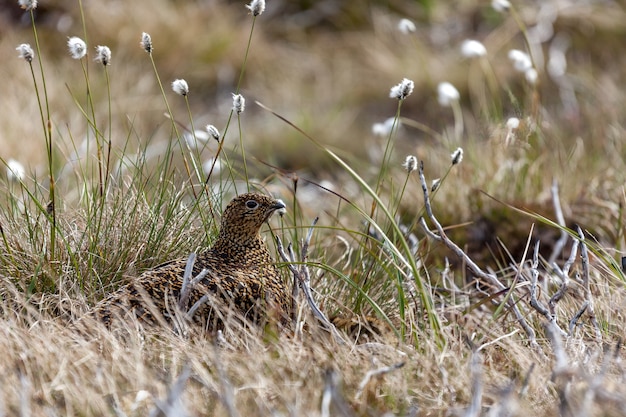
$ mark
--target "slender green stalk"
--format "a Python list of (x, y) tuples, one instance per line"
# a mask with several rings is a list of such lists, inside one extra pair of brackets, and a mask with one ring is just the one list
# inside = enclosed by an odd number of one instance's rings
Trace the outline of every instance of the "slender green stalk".
[(37, 99), (39, 107), (46, 145), (46, 149), (49, 180), (49, 203), (47, 204), (45, 212), (50, 222), (50, 260), (56, 259), (56, 237), (57, 221), (56, 217), (55, 184), (52, 148), (52, 129), (50, 117), (50, 110), (45, 76), (44, 71), (40, 45), (36, 27), (33, 8), (30, 11), (31, 23), (37, 52), (40, 72), (41, 76), (45, 107), (45, 116), (42, 108), (42, 104), (32, 66), (30, 62), (32, 76), (36, 91)]

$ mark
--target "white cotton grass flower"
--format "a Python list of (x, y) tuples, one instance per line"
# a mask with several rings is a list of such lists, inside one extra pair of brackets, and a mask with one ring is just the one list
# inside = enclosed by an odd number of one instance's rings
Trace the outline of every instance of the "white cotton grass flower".
[(265, 0), (252, 0), (250, 4), (245, 6), (247, 7), (255, 17), (258, 16), (264, 12), (265, 8)]
[(7, 178), (9, 182), (20, 182), (24, 180), (25, 176), (25, 169), (23, 165), (19, 162), (13, 159), (9, 159), (7, 162), (7, 166), (6, 170)]
[(390, 98), (395, 98), (399, 100), (403, 100), (407, 98), (412, 92), (414, 88), (414, 82), (406, 78), (402, 78), (404, 79), (397, 85), (391, 88), (389, 94)]
[(519, 72), (525, 73), (532, 68), (532, 62), (530, 56), (526, 53), (520, 50), (514, 49), (509, 51), (508, 56), (509, 59), (512, 63), (515, 69)]
[(408, 155), (405, 159), (404, 163), (402, 165), (408, 173), (410, 173), (416, 170), (418, 162), (417, 157), (412, 155)]
[(400, 32), (406, 35), (407, 35), (416, 31), (416, 26), (414, 22), (408, 19), (404, 18), (398, 22), (398, 23), (397, 27)]
[(218, 129), (213, 125), (210, 124), (206, 126), (206, 129), (210, 137), (211, 137), (217, 141), (218, 143), (220, 139), (220, 133)]
[(527, 82), (531, 85), (536, 85), (538, 80), (538, 73), (536, 69), (531, 67), (526, 71), (525, 71), (524, 75)]
[(69, 38), (67, 44), (71, 57), (78, 60), (83, 58), (87, 53), (87, 46), (85, 42), (80, 38), (75, 36)]
[(233, 109), (237, 114), (241, 114), (245, 109), (245, 98), (240, 94), (236, 94), (232, 93), (233, 101)]
[(432, 180), (431, 187), (431, 192), (433, 192), (437, 190), (438, 189), (441, 182), (441, 179), (439, 178)]
[(481, 57), (486, 55), (487, 51), (485, 46), (480, 42), (475, 40), (467, 39), (461, 45), (461, 53), (464, 57), (469, 58), (476, 58)]
[(104, 66), (110, 65), (111, 59), (111, 52), (110, 48), (106, 46), (101, 46), (99, 44), (96, 48), (96, 56), (94, 60), (99, 63), (100, 63)]
[(511, 143), (515, 142), (515, 135), (514, 130), (518, 129), (520, 124), (520, 120), (516, 117), (512, 117), (508, 119), (506, 123), (507, 133), (504, 141), (506, 146), (510, 145)]
[(183, 96), (187, 96), (189, 92), (189, 87), (187, 83), (184, 79), (177, 79), (172, 82), (172, 89), (175, 93)]
[(27, 11), (35, 9), (37, 6), (37, 0), (18, 0), (18, 3), (22, 9), (27, 10)]
[(20, 44), (16, 49), (19, 53), (19, 58), (21, 58), (25, 60), (30, 63), (31, 63), (34, 57), (34, 52), (30, 45), (25, 43), (24, 44)]
[[(380, 123), (376, 123), (372, 125), (372, 133), (376, 136), (383, 137), (387, 137), (390, 135), (396, 119), (395, 117), (391, 117)], [(399, 128), (400, 124), (400, 121), (397, 121), (396, 124)]]
[(153, 46), (152, 42), (151, 37), (148, 33), (144, 32), (143, 31), (141, 40), (140, 45), (147, 53), (151, 54), (153, 50)]
[(203, 148), (208, 141), (211, 137), (207, 131), (203, 130), (196, 130), (193, 132), (184, 132), (183, 137), (190, 149), (196, 149)]
[(508, 119), (506, 123), (506, 126), (508, 130), (514, 130), (518, 128), (520, 124), (520, 120), (519, 119), (515, 117), (512, 117)]
[(507, 0), (492, 0), (491, 5), (494, 10), (501, 13), (507, 12), (510, 8), (511, 7), (511, 3)]
[(460, 147), (459, 146), (451, 155), (451, 159), (452, 165), (455, 165), (460, 163), (463, 159), (463, 149)]
[[(204, 173), (207, 175), (212, 174), (210, 175), (216, 175), (220, 173), (221, 169), (221, 163), (219, 159), (215, 161), (215, 158), (211, 158), (204, 162), (202, 166)], [(212, 173), (211, 173), (211, 169), (213, 169)]]
[(460, 99), (460, 93), (451, 83), (447, 82), (441, 82), (438, 86), (437, 90), (438, 92), (438, 100), (439, 104), (443, 107), (451, 107), (454, 102), (458, 102)]
[(149, 391), (143, 390), (139, 390), (136, 395), (134, 402), (131, 407), (131, 411), (135, 411), (141, 407), (145, 402), (151, 398), (152, 398), (152, 396)]

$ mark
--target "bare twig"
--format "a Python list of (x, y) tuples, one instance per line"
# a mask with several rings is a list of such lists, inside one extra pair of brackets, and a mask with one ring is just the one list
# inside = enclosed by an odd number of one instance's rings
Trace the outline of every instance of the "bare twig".
[(189, 256), (186, 265), (183, 277), (183, 281), (180, 294), (178, 306), (181, 311), (187, 303), (189, 296), (190, 292), (190, 288), (189, 284), (192, 276), (193, 268), (196, 258), (196, 254), (192, 252)]
[(538, 270), (538, 265), (539, 241), (536, 241), (535, 248), (533, 254), (533, 259), (530, 270), (531, 279), (530, 294), (530, 305), (538, 312), (549, 320), (552, 321), (551, 315), (547, 308), (540, 303), (537, 298), (537, 285), (539, 273)]
[(197, 276), (191, 279), (193, 271), (193, 267), (196, 260), (196, 253), (191, 253), (188, 258), (185, 269), (183, 277), (183, 281), (178, 302), (178, 308), (183, 312), (188, 302), (191, 292), (194, 286), (203, 279), (207, 275), (209, 271), (207, 269), (203, 269)]
[(172, 386), (168, 391), (167, 398), (164, 400), (155, 399), (155, 408), (150, 413), (150, 417), (181, 417), (188, 416), (181, 397), (185, 387), (186, 383), (189, 378), (191, 373), (189, 367), (185, 366), (180, 376), (176, 380)]
[(584, 234), (581, 228), (578, 226), (577, 228), (580, 239), (581, 253), (582, 275), (586, 301), (588, 304), (587, 309), (591, 322), (595, 329), (596, 337), (598, 342), (602, 342), (602, 336), (599, 325), (596, 318), (592, 294), (590, 289), (589, 264), (588, 252)]
[(554, 263), (559, 256), (567, 242), (568, 234), (565, 230), (566, 225), (560, 201), (559, 192), (559, 187), (557, 179), (553, 179), (551, 190), (553, 206), (555, 211), (556, 219), (558, 224), (564, 228), (561, 231), (560, 236), (553, 248), (553, 250), (548, 260), (548, 264), (551, 265)]
[(570, 321), (568, 330), (570, 335), (574, 334), (573, 333), (573, 330), (581, 316), (582, 316), (587, 309), (589, 305), (587, 301), (585, 301), (579, 310), (573, 317)]
[(235, 406), (234, 395), (234, 391), (232, 385), (228, 379), (222, 367), (222, 363), (219, 356), (219, 348), (215, 345), (213, 351), (214, 351), (215, 367), (216, 368), (221, 387), (221, 392), (220, 399), (226, 409), (228, 417), (239, 417), (239, 414)]
[(561, 270), (556, 263), (551, 263), (554, 270), (561, 279), (562, 281), (561, 285), (557, 291), (550, 299), (548, 303), (548, 306), (552, 315), (555, 316), (556, 303), (562, 299), (566, 292), (569, 284), (569, 271), (571, 267), (575, 261), (577, 254), (579, 243), (578, 239), (574, 239), (572, 246), (570, 255), (568, 259)]
[(187, 313), (187, 317), (190, 321), (191, 320), (198, 309), (204, 304), (209, 301), (209, 295), (205, 294), (197, 301), (194, 304), (188, 311)]
[(539, 241), (537, 241), (535, 247), (530, 272), (531, 276), (530, 297), (530, 305), (538, 312), (554, 325), (555, 328), (560, 332), (562, 336), (567, 336), (567, 333), (558, 326), (556, 319), (556, 315), (549, 311), (537, 298), (537, 283), (539, 274), (538, 267)]
[[(319, 218), (315, 218), (302, 246), (300, 268), (297, 268), (295, 262), (295, 255), (291, 243), (288, 247), (289, 257), (285, 252), (281, 239), (277, 235), (276, 240), (278, 253), (289, 269), (294, 277), (294, 282), (296, 282), (302, 291), (308, 304), (312, 311), (315, 318), (323, 324), (333, 335), (339, 342), (345, 342), (340, 334), (332, 323), (331, 323), (318, 306), (313, 297), (310, 285), (310, 275), (307, 263), (308, 253), (308, 249), (312, 235), (313, 229)], [(294, 299), (294, 304), (297, 302)]]
[(563, 373), (570, 371), (569, 360), (566, 352), (565, 352), (560, 334), (561, 333), (557, 331), (552, 322), (547, 322), (545, 326), (546, 333), (552, 344), (552, 348), (553, 352), (556, 362), (556, 364), (553, 370), (554, 375), (557, 376)]
[[(345, 400), (339, 391), (338, 387), (339, 383), (339, 376), (333, 369), (327, 369), (325, 376), (325, 385), (322, 397), (321, 412), (322, 417), (329, 417), (332, 415), (337, 415), (345, 417), (350, 417), (354, 416), (350, 406)], [(331, 415), (330, 408), (331, 404), (335, 406), (336, 413)]]
[(373, 370), (368, 371), (365, 376), (362, 380), (357, 391), (355, 395), (355, 400), (359, 400), (370, 380), (374, 377), (379, 377), (386, 374), (398, 369), (402, 368), (405, 364), (405, 362), (401, 362), (389, 366), (380, 368)]
[(522, 399), (526, 394), (528, 390), (530, 379), (530, 377), (534, 369), (536, 364), (532, 363), (528, 371), (527, 372), (525, 377), (522, 383), (522, 385), (519, 391), (519, 395)]
[[(431, 222), (434, 224), (438, 234), (438, 239), (461, 259), (468, 267), (475, 276), (493, 285), (499, 292), (507, 288), (498, 280), (497, 275), (485, 272), (455, 243), (447, 237), (443, 228), (433, 213), (429, 196), (428, 187), (424, 174), (423, 160), (419, 163), (419, 175), (423, 193), (426, 213)], [(532, 327), (528, 324), (515, 301), (512, 297), (509, 297), (506, 304), (511, 308), (517, 320), (524, 330), (529, 340), (530, 345), (535, 349), (539, 351), (539, 346), (536, 340), (536, 335)]]
[(483, 388), (483, 380), (482, 359), (480, 354), (474, 352), (471, 361), (470, 368), (472, 383), (472, 397), (470, 405), (464, 414), (464, 417), (478, 417), (480, 414), (482, 402)]

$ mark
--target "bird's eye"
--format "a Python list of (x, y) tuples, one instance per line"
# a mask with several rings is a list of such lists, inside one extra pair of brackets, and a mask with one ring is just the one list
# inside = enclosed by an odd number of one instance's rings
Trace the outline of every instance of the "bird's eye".
[(246, 207), (250, 209), (254, 209), (258, 207), (259, 203), (253, 200), (248, 200), (246, 203)]

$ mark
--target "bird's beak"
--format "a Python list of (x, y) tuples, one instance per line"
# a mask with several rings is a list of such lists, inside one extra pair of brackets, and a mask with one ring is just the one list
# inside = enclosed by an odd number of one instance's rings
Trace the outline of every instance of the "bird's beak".
[(267, 212), (266, 217), (266, 222), (270, 218), (273, 213), (278, 210), (282, 210), (286, 208), (286, 206), (282, 200), (276, 200), (275, 203), (270, 206)]
[(270, 205), (270, 209), (273, 211), (286, 208), (286, 205), (281, 201), (283, 200), (277, 200), (271, 207)]

